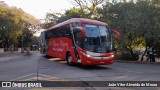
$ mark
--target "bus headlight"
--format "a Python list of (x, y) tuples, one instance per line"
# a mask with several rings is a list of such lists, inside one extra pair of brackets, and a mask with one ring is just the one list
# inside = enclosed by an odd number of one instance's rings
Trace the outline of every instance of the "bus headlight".
[(86, 55), (88, 57), (92, 57), (90, 55)]
[(114, 57), (114, 55), (111, 55), (111, 57)]
[(92, 56), (85, 53), (81, 52), (84, 56), (90, 57)]

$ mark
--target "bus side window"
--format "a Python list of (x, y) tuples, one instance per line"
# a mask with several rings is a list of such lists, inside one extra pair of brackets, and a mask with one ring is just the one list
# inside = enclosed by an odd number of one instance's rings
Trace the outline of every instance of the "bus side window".
[(72, 34), (71, 36), (70, 26), (68, 25), (67, 24), (64, 28), (65, 32), (65, 37), (71, 38)]
[(57, 38), (61, 37), (61, 28), (60, 27), (56, 29), (56, 33), (54, 34), (56, 34), (56, 38)]

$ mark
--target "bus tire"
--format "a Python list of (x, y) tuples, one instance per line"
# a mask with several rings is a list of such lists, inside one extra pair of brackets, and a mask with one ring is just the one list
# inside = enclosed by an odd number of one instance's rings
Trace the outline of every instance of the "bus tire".
[(73, 65), (72, 58), (70, 53), (68, 53), (67, 56), (67, 64), (71, 66)]

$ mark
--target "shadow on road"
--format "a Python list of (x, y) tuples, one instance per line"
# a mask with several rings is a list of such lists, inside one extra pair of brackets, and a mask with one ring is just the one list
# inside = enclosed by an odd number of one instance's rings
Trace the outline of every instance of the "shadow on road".
[(73, 65), (76, 67), (87, 70), (97, 70), (110, 69), (110, 68), (102, 66), (94, 65), (96, 66), (91, 66), (79, 65)]
[[(111, 68), (105, 67), (102, 65), (103, 66), (99, 65), (92, 65), (94, 66), (90, 65), (83, 65), (79, 64), (75, 64), (69, 67), (73, 67), (77, 68), (75, 67), (87, 70), (98, 70), (109, 69)], [(42, 57), (54, 62), (56, 62), (66, 65), (67, 65), (67, 61), (65, 60), (59, 59), (61, 58), (50, 57), (46, 57), (42, 56)], [(62, 62), (63, 62), (64, 63), (62, 63)]]

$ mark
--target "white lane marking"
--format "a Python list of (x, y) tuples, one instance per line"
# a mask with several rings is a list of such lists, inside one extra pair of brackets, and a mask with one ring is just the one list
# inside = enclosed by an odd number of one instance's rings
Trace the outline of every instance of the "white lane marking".
[(52, 81), (67, 81), (56, 77), (51, 76), (42, 74), (38, 74), (38, 78), (37, 75), (37, 73), (31, 73), (33, 74), (29, 74), (15, 79), (9, 80), (12, 81), (29, 81), (34, 80), (32, 81), (39, 80)]
[(27, 77), (34, 75), (37, 75), (37, 73), (31, 73), (33, 74), (29, 74), (24, 76), (19, 77), (15, 79), (10, 80), (10, 81), (14, 81)]

